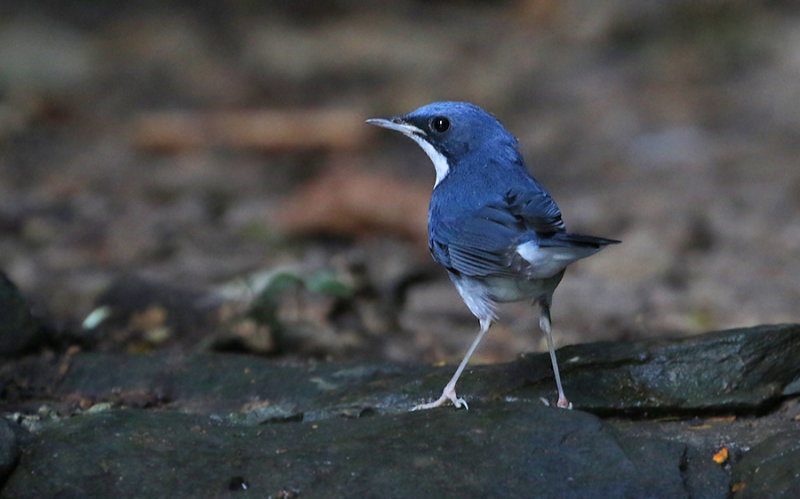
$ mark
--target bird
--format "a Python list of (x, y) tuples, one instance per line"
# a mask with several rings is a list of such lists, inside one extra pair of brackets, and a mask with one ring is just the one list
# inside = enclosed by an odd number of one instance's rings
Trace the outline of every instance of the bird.
[(546, 338), (558, 394), (557, 407), (573, 408), (563, 390), (552, 337), (550, 311), (553, 294), (570, 264), (595, 253), (618, 240), (567, 232), (560, 210), (548, 191), (529, 173), (519, 149), (518, 141), (496, 118), (476, 105), (466, 102), (446, 101), (431, 103), (402, 116), (367, 119), (365, 123), (400, 132), (415, 141), (432, 161), (436, 175), (428, 212), (429, 249), (433, 259), (444, 267), (464, 302), (480, 324), (479, 332), (438, 399), (414, 406), (412, 410), (431, 409), (452, 402), (456, 408), (469, 408), (466, 400), (456, 395), (456, 384), (481, 340), (497, 317), (498, 303), (528, 301), (540, 308), (539, 326)]

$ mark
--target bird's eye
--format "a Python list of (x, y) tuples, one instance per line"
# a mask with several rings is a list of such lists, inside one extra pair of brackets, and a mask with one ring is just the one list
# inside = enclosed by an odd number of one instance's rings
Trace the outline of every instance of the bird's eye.
[(437, 116), (432, 119), (431, 124), (432, 128), (436, 131), (440, 133), (444, 132), (449, 129), (450, 125), (449, 120), (445, 117), (441, 116)]

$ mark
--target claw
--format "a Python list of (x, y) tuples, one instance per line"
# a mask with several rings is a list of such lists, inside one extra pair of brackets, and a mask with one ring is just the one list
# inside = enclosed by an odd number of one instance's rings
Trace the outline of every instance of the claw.
[(464, 398), (457, 397), (454, 387), (448, 384), (443, 391), (441, 396), (437, 400), (427, 403), (417, 405), (412, 408), (411, 411), (423, 410), (435, 408), (443, 405), (450, 400), (457, 409), (463, 406), (467, 411), (469, 408), (467, 403)]
[(418, 405), (412, 408), (411, 411), (429, 409), (441, 406), (448, 400), (452, 402), (457, 409), (463, 407), (468, 410), (468, 403), (462, 398), (457, 397), (455, 390), (456, 383), (467, 364), (472, 354), (491, 325), (491, 319), (487, 318), (480, 321), (481, 329), (465, 355), (454, 374), (443, 390), (442, 395), (436, 401)]

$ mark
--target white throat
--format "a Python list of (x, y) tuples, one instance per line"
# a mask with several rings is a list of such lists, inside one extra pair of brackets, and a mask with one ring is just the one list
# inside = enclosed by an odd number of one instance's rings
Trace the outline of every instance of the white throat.
[(449, 165), (445, 156), (439, 152), (428, 142), (421, 137), (413, 133), (407, 133), (406, 135), (414, 140), (425, 152), (431, 160), (434, 166), (436, 173), (436, 178), (434, 188), (445, 178), (449, 171)]

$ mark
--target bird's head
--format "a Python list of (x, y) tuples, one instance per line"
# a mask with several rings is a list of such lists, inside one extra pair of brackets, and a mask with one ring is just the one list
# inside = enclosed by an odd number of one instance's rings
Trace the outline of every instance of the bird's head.
[(459, 164), (471, 155), (479, 155), (492, 149), (495, 154), (503, 150), (509, 150), (517, 155), (517, 141), (493, 116), (473, 104), (462, 102), (436, 102), (420, 108), (404, 116), (367, 119), (367, 123), (401, 132), (418, 143), (431, 159), (436, 169), (436, 185), (440, 182), (454, 166)]

